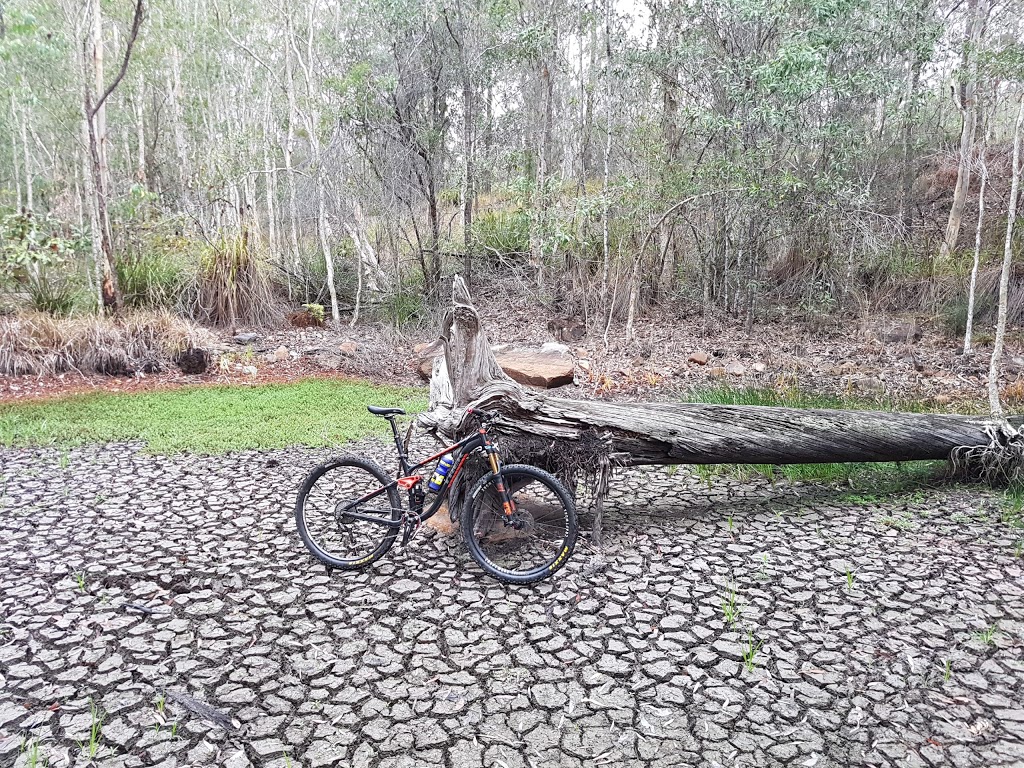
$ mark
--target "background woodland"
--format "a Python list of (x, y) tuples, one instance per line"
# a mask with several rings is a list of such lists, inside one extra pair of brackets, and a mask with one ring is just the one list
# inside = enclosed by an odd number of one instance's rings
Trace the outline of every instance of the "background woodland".
[[(650, 0), (636, 3), (557, 0), (296, 0), (283, 6), (258, 0), (8, 0), (0, 5), (0, 258), (7, 311), (32, 309), (60, 315), (161, 307), (203, 324), (232, 327), (274, 324), (302, 305), (321, 305), (335, 323), (371, 317), (402, 325), (445, 300), (444, 279), (459, 271), (474, 285), (533, 291), (549, 310), (594, 326), (624, 320), (629, 338), (646, 308), (657, 305), (684, 313), (717, 309), (755, 323), (795, 313), (821, 322), (878, 309), (929, 313), (971, 344), (968, 315), (992, 330), (1001, 262), (1019, 256), (1022, 240), (1012, 229), (1013, 138), (1024, 90), (1024, 14), (1019, 0)], [(1008, 308), (1011, 324), (1024, 309), (1024, 283), (1010, 269)], [(968, 312), (972, 267), (977, 264), (978, 297)]]

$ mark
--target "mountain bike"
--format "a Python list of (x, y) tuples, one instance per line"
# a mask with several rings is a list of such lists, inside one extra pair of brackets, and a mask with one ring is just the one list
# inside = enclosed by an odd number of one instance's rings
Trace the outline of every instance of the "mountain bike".
[[(503, 582), (518, 584), (536, 582), (551, 576), (566, 564), (574, 549), (578, 533), (575, 505), (565, 487), (552, 475), (536, 467), (520, 464), (501, 465), (495, 439), (487, 429), (497, 415), (477, 408), (466, 411), (479, 422), (476, 431), (418, 463), (411, 464), (395, 420), (406, 413), (401, 409), (368, 406), (369, 412), (389, 421), (397, 452), (399, 471), (393, 479), (372, 459), (353, 456), (335, 458), (315, 468), (303, 481), (295, 506), (296, 523), (303, 543), (329, 570), (357, 570), (369, 566), (389, 551), (401, 531), (403, 546), (407, 544), (423, 522), (438, 512), (449, 498), (449, 492), (472, 453), (483, 452), (491, 470), (477, 481), (463, 504), (460, 527), (471, 556), (487, 573)], [(437, 461), (428, 481), (420, 472)], [(406, 494), (408, 505), (403, 507), (401, 491)]]

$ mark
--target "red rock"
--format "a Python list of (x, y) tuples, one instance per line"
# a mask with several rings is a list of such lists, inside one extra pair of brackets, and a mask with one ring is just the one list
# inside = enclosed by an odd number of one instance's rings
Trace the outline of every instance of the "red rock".
[(535, 351), (516, 349), (507, 349), (495, 352), (495, 358), (506, 374), (518, 383), (548, 388), (557, 387), (572, 383), (574, 379), (574, 364), (572, 359), (567, 353), (556, 351)]
[(688, 358), (688, 362), (694, 363), (700, 365), (706, 365), (709, 359), (709, 355), (706, 352), (698, 351), (691, 354)]

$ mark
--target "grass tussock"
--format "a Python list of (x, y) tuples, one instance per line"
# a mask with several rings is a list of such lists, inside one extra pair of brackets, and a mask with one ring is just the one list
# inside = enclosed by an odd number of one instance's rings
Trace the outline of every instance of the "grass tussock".
[(167, 311), (135, 312), (114, 318), (88, 317), (57, 318), (45, 313), (29, 313), (0, 317), (0, 375), (52, 375), (74, 370), (114, 375), (128, 374), (137, 371), (154, 372), (167, 366), (177, 354), (188, 348), (208, 346), (211, 341), (208, 332)]
[(366, 404), (401, 407), (412, 413), (427, 407), (424, 389), (381, 387), (364, 381), (310, 380), (283, 385), (197, 387), (140, 394), (90, 394), (32, 403), (22, 403), (0, 406), (0, 444), (10, 446), (46, 445), (69, 446), (82, 444), (142, 441), (152, 453), (169, 454), (184, 451), (205, 454), (218, 454), (233, 450), (270, 449), (296, 445), (330, 446), (375, 434), (385, 437), (387, 422), (366, 412)]
[(222, 238), (208, 247), (202, 256), (195, 279), (191, 315), (200, 322), (221, 327), (267, 327), (280, 325), (284, 318), (274, 299), (273, 287), (263, 260), (246, 235)]

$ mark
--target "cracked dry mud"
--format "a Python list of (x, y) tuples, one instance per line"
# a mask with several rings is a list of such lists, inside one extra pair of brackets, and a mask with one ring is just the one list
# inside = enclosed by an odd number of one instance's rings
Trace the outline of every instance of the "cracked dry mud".
[[(574, 558), (555, 580), (530, 587), (506, 587), (488, 578), (471, 562), (459, 539), (422, 536), (363, 573), (326, 575), (301, 546), (292, 519), (293, 494), (303, 475), (329, 452), (297, 449), (209, 458), (149, 456), (131, 447), (0, 451), (0, 766), (29, 766), (32, 743), (50, 766), (87, 765), (93, 702), (103, 713), (97, 766), (507, 766), (1024, 766), (1024, 561), (1013, 552), (1018, 533), (999, 523), (995, 498), (973, 489), (949, 487), (874, 500), (808, 486), (716, 480), (710, 489), (687, 471), (641, 470), (620, 474), (608, 505), (605, 552), (598, 554), (583, 539)], [(367, 441), (357, 447), (391, 466), (385, 445)], [(731, 627), (723, 617), (732, 593), (738, 616)], [(749, 670), (743, 654), (761, 642)]]

